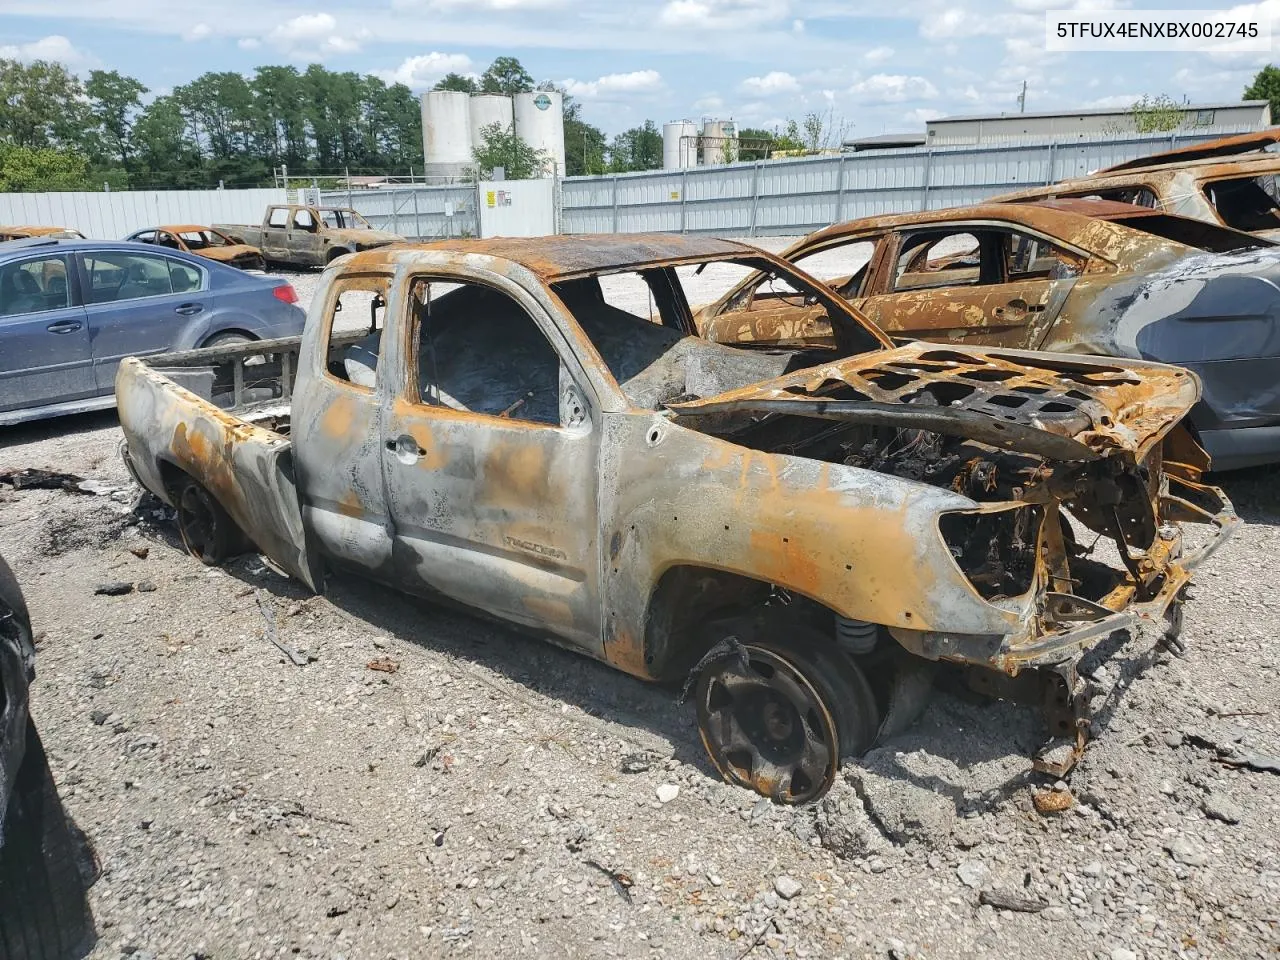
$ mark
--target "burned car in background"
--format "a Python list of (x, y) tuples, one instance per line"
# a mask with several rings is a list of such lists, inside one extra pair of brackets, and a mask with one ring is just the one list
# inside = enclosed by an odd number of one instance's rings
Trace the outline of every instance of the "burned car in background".
[(990, 202), (1018, 202), (1054, 198), (1097, 198), (1134, 204), (1256, 234), (1274, 240), (1280, 239), (1280, 196), (1275, 179), (1280, 173), (1280, 152), (1273, 152), (1280, 139), (1280, 128), (1265, 131), (1234, 136), (1141, 157), (1109, 167), (1083, 177), (1067, 179), (1051, 185), (1031, 187), (990, 198)]
[[(1201, 395), (1194, 373), (1157, 364), (916, 343), (898, 347), (832, 291), (759, 249), (722, 239), (634, 235), (440, 242), (359, 253), (328, 268), (301, 338), (125, 361), (115, 386), (129, 467), (141, 484), (176, 508), (180, 534), (193, 555), (213, 564), (251, 544), (315, 590), (329, 571), (358, 574), (423, 597), (443, 597), (541, 635), (647, 681), (695, 681), (699, 733), (718, 772), (783, 804), (809, 801), (828, 789), (839, 766), (903, 720), (892, 708), (902, 673), (881, 665), (939, 659), (1044, 685), (1054, 745), (1038, 762), (1056, 773), (1071, 765), (1085, 738), (1087, 697), (1074, 668), (1081, 651), (1114, 631), (1175, 617), (1193, 570), (1231, 531), (1235, 516), (1223, 493), (1198, 481), (1206, 459), (1180, 423)], [(823, 313), (840, 357), (823, 348), (756, 349), (713, 343), (697, 335), (683, 283), (712, 263), (763, 272)], [(1089, 544), (1098, 537), (1111, 541), (1120, 559), (1104, 564)], [(1195, 549), (1183, 545), (1183, 524), (1203, 528)], [(280, 379), (264, 398), (259, 391), (267, 369)], [(231, 377), (207, 372), (225, 363), (241, 368)]]
[(96, 937), (86, 898), (86, 876), (81, 862), (86, 856), (83, 841), (68, 819), (55, 787), (44, 749), (29, 710), (28, 687), (33, 678), (35, 653), (31, 622), (20, 587), (4, 559), (0, 557), (0, 954), (8, 960), (66, 960), (86, 954)]
[(213, 228), (196, 224), (180, 225), (163, 225), (137, 231), (125, 238), (126, 241), (150, 244), (178, 250), (241, 269), (265, 270), (266, 262), (261, 250), (254, 246), (233, 240)]
[[(792, 245), (781, 256), (830, 284), (892, 337), (1152, 360), (1188, 367), (1201, 377), (1205, 394), (1189, 419), (1217, 470), (1280, 461), (1280, 250), (1267, 240), (1216, 225), (1132, 205), (1099, 200), (1050, 200), (1015, 204), (991, 204), (871, 218), (827, 227)], [(766, 347), (825, 344), (834, 349), (829, 323), (800, 296), (763, 273), (747, 278), (696, 315), (701, 332), (717, 342)]]

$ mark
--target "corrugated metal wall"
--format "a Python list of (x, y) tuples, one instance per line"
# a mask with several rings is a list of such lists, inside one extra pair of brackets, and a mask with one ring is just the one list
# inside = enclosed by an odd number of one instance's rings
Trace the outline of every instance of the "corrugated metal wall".
[(91, 238), (118, 239), (143, 228), (164, 224), (261, 223), (267, 205), (286, 202), (285, 191), (280, 189), (229, 189), (223, 190), (34, 193), (0, 193), (0, 225), (48, 225), (74, 228)]
[[(563, 179), (560, 194), (561, 233), (660, 232), (707, 233), (734, 236), (803, 234), (834, 222), (882, 214), (917, 211), (973, 203), (998, 193), (1073, 177), (1143, 155), (1214, 138), (1176, 134), (1078, 142), (872, 151), (838, 156)], [(376, 224), (408, 236), (429, 237), (475, 235), (473, 185), (358, 191), (351, 193), (351, 203)], [(445, 200), (453, 200), (456, 212), (450, 225), (443, 214)], [(346, 204), (347, 194), (326, 194), (326, 202)]]

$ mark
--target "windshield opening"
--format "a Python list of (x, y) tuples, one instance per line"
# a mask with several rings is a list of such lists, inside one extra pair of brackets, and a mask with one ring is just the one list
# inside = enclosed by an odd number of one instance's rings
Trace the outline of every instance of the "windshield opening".
[(836, 334), (846, 355), (880, 349), (883, 343), (855, 317), (851, 309), (828, 290), (764, 258), (742, 257), (620, 271), (559, 281), (551, 287), (580, 326), (632, 404), (649, 409), (725, 392), (830, 358), (830, 349), (794, 341), (728, 344), (712, 343), (697, 334), (690, 303), (690, 294), (700, 301), (713, 286), (722, 288), (757, 271), (773, 293), (821, 313)]

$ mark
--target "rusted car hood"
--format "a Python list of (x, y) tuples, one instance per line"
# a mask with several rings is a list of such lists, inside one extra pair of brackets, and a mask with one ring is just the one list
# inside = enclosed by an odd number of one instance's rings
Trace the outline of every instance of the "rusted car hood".
[(1062, 461), (1087, 461), (1124, 451), (1140, 461), (1200, 398), (1200, 384), (1193, 373), (1165, 364), (1092, 360), (1074, 355), (991, 349), (976, 350), (916, 341), (892, 350), (856, 356), (708, 398), (669, 405), (677, 416), (699, 416), (726, 413), (784, 414), (933, 431)]
[(222, 247), (212, 247), (194, 252), (198, 255), (220, 262), (229, 263), (242, 256), (261, 256), (260, 250), (256, 247), (246, 244), (235, 244)]
[(399, 242), (403, 242), (405, 238), (397, 234), (387, 231), (344, 228), (330, 228), (325, 232), (335, 240), (344, 244), (358, 245), (364, 247)]

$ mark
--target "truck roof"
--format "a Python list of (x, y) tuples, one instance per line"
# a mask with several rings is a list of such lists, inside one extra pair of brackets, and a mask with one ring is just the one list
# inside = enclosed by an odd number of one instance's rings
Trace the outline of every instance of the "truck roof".
[(717, 238), (654, 233), (617, 235), (568, 235), (526, 238), (512, 237), (435, 241), (424, 243), (401, 243), (355, 255), (362, 263), (386, 262), (403, 257), (408, 250), (441, 251), (460, 255), (479, 254), (502, 258), (520, 264), (548, 282), (572, 276), (621, 271), (631, 268), (739, 256), (763, 256), (763, 251), (743, 243)]

